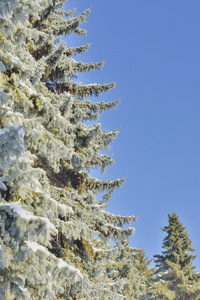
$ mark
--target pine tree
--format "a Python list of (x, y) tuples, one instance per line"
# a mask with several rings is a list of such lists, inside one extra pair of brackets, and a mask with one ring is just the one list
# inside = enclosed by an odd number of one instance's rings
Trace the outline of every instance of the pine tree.
[[(140, 248), (136, 249), (131, 247), (127, 247), (116, 261), (118, 262), (118, 273), (117, 277), (120, 278), (128, 278), (129, 280), (128, 284), (125, 286), (124, 290), (124, 294), (126, 297), (126, 299), (141, 299), (139, 300), (145, 299), (143, 295), (146, 295), (147, 285), (148, 282), (151, 278), (153, 273), (153, 269), (149, 268), (149, 266), (151, 262), (152, 261), (147, 258), (149, 257), (146, 258), (144, 250)], [(139, 276), (135, 276), (139, 271)]]
[(168, 217), (169, 225), (165, 227), (161, 230), (167, 234), (163, 241), (163, 246), (164, 250), (161, 255), (155, 255), (154, 259), (156, 266), (155, 278), (149, 290), (151, 297), (147, 299), (167, 299), (171, 300), (174, 299), (187, 300), (200, 299), (200, 274), (194, 270), (195, 266), (191, 265), (196, 256), (197, 255), (192, 254), (195, 250), (192, 246), (188, 235), (186, 229), (179, 220), (177, 215), (174, 212), (171, 216), (169, 213)]
[[(87, 32), (79, 27), (86, 19), (91, 10), (86, 9), (81, 15), (74, 17), (75, 10), (67, 11), (63, 10), (64, 0), (9, 0), (2, 0), (1, 4), (0, 27), (0, 108), (0, 190), (1, 194), (0, 213), (1, 218), (0, 255), (1, 280), (4, 298), (9, 300), (20, 299), (133, 299), (133, 292), (129, 298), (125, 296), (133, 286), (131, 282), (135, 282), (134, 290), (144, 289), (142, 276), (135, 266), (130, 276), (120, 270), (118, 263), (125, 264), (131, 257), (133, 266), (136, 257), (126, 241), (135, 231), (131, 226), (124, 230), (123, 225), (136, 220), (135, 216), (116, 216), (106, 211), (107, 202), (115, 189), (123, 184), (124, 179), (117, 179), (113, 181), (104, 181), (91, 177), (89, 169), (99, 167), (103, 172), (114, 162), (111, 156), (100, 153), (104, 149), (110, 149), (110, 144), (118, 133), (118, 130), (108, 131), (101, 129), (101, 124), (88, 125), (85, 121), (98, 119), (99, 114), (118, 105), (119, 100), (106, 103), (102, 101), (96, 102), (89, 100), (91, 95), (95, 97), (115, 87), (115, 83), (83, 85), (75, 80), (79, 73), (102, 68), (104, 62), (94, 63), (85, 63), (75, 60), (74, 56), (87, 51), (90, 45), (68, 48), (63, 40), (72, 32), (82, 36)], [(98, 192), (106, 192), (100, 201), (96, 199)], [(114, 247), (109, 244), (110, 238), (114, 243)]]

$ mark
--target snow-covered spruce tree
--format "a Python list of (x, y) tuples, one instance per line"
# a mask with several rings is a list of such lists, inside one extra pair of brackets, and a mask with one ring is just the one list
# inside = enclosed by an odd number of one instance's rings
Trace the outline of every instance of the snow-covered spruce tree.
[[(123, 230), (123, 225), (135, 220), (134, 216), (127, 217), (117, 216), (106, 211), (106, 202), (114, 190), (122, 185), (125, 180), (103, 181), (90, 177), (89, 169), (99, 167), (103, 172), (114, 162), (110, 156), (100, 153), (104, 149), (109, 149), (111, 144), (119, 130), (109, 132), (102, 130), (99, 123), (87, 126), (84, 121), (98, 119), (99, 112), (116, 107), (120, 101), (106, 103), (89, 101), (87, 96), (96, 96), (114, 87), (114, 83), (84, 85), (73, 81), (79, 72), (85, 72), (95, 69), (101, 69), (103, 63), (85, 63), (77, 61), (71, 56), (88, 51), (89, 45), (68, 48), (61, 38), (72, 33), (84, 35), (86, 31), (78, 27), (86, 20), (89, 10), (84, 11), (80, 16), (73, 17), (75, 10), (63, 11), (64, 0), (1, 0), (0, 30), (0, 127), (0, 190), (1, 194), (0, 213), (1, 219), (0, 254), (1, 282), (4, 299), (125, 299), (138, 299), (138, 290), (143, 289), (143, 277), (136, 268), (137, 252), (130, 249), (127, 243), (128, 238), (135, 230), (131, 227)], [(125, 266), (129, 260), (132, 265), (131, 276), (127, 276), (127, 272), (120, 271), (120, 265)], [(97, 193), (106, 191), (101, 202), (96, 199)], [(109, 243), (110, 238), (116, 243), (113, 247)], [(132, 290), (130, 298), (129, 287), (136, 292), (136, 297)]]
[(164, 250), (161, 255), (154, 255), (156, 267), (155, 277), (149, 290), (149, 295), (148, 299), (190, 300), (200, 299), (200, 274), (194, 270), (196, 266), (192, 266), (192, 263), (196, 256), (192, 254), (195, 250), (191, 245), (191, 241), (185, 229), (186, 229), (179, 220), (177, 215), (174, 212), (172, 215), (168, 214), (169, 225), (164, 227), (162, 230), (167, 234), (163, 241), (163, 246)]

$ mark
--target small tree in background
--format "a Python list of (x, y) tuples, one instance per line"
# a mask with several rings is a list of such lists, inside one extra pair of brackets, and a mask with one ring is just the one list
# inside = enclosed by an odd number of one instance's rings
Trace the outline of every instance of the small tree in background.
[(177, 215), (174, 212), (171, 216), (169, 213), (168, 217), (169, 225), (165, 227), (161, 230), (167, 234), (163, 241), (163, 246), (164, 250), (161, 255), (155, 255), (154, 259), (156, 266), (156, 270), (154, 279), (149, 290), (149, 299), (178, 299), (183, 300), (200, 299), (200, 274), (194, 270), (196, 266), (192, 266), (192, 263), (196, 256), (197, 255), (192, 254), (195, 250), (192, 246), (188, 235), (186, 229), (179, 220)]

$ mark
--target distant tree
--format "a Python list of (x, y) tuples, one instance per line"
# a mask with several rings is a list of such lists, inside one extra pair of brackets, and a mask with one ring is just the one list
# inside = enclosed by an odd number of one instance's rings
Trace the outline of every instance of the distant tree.
[(188, 235), (186, 229), (179, 220), (177, 215), (174, 212), (172, 215), (168, 214), (169, 225), (162, 228), (162, 231), (166, 232), (166, 236), (163, 241), (163, 246), (164, 250), (161, 255), (155, 255), (154, 260), (156, 265), (156, 269), (154, 279), (151, 284), (148, 295), (148, 299), (166, 299), (187, 300), (200, 299), (200, 274), (194, 270), (196, 266), (192, 266), (192, 263), (196, 256), (197, 255), (192, 254), (195, 250), (192, 246)]

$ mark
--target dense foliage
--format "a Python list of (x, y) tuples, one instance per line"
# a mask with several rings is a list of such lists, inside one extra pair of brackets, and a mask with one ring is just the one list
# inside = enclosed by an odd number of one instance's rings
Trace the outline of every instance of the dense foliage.
[(163, 241), (163, 248), (164, 250), (161, 255), (154, 255), (156, 267), (155, 277), (149, 290), (151, 295), (152, 294), (151, 298), (158, 299), (170, 299), (168, 300), (177, 299), (183, 300), (190, 299), (200, 299), (200, 274), (194, 270), (196, 266), (192, 266), (192, 262), (196, 256), (192, 253), (196, 250), (191, 246), (191, 242), (185, 228), (179, 220), (177, 215), (174, 212), (172, 215), (168, 215), (169, 224), (162, 229), (166, 234), (166, 236)]
[[(108, 131), (101, 129), (101, 124), (88, 125), (86, 121), (97, 120), (100, 113), (116, 107), (120, 101), (104, 102), (91, 100), (91, 96), (96, 97), (114, 87), (116, 83), (100, 84), (84, 84), (74, 81), (79, 73), (101, 68), (104, 62), (86, 63), (74, 60), (74, 56), (88, 50), (89, 45), (68, 48), (63, 40), (63, 35), (67, 39), (71, 32), (82, 36), (87, 32), (79, 27), (86, 19), (90, 11), (86, 9), (81, 15), (74, 17), (75, 10), (67, 11), (63, 10), (64, 0), (24, 0), (16, 1), (2, 0), (0, 4), (1, 8), (0, 23), (0, 82), (1, 86), (0, 99), (1, 110), (0, 115), (0, 163), (0, 183), (1, 201), (0, 205), (1, 225), (0, 252), (3, 294), (5, 299), (137, 299), (145, 287), (145, 274), (137, 269), (141, 255), (141, 251), (129, 247), (128, 239), (134, 232), (134, 228), (130, 227), (123, 229), (124, 225), (136, 220), (135, 216), (126, 217), (114, 215), (106, 211), (107, 203), (112, 192), (123, 184), (124, 178), (113, 181), (103, 181), (90, 176), (89, 169), (99, 167), (103, 172), (114, 162), (111, 156), (101, 153), (105, 149), (110, 149), (110, 144), (117, 135), (118, 130)], [(101, 200), (97, 200), (96, 196), (100, 192), (105, 192)], [(111, 238), (113, 242), (113, 246), (108, 242)]]

